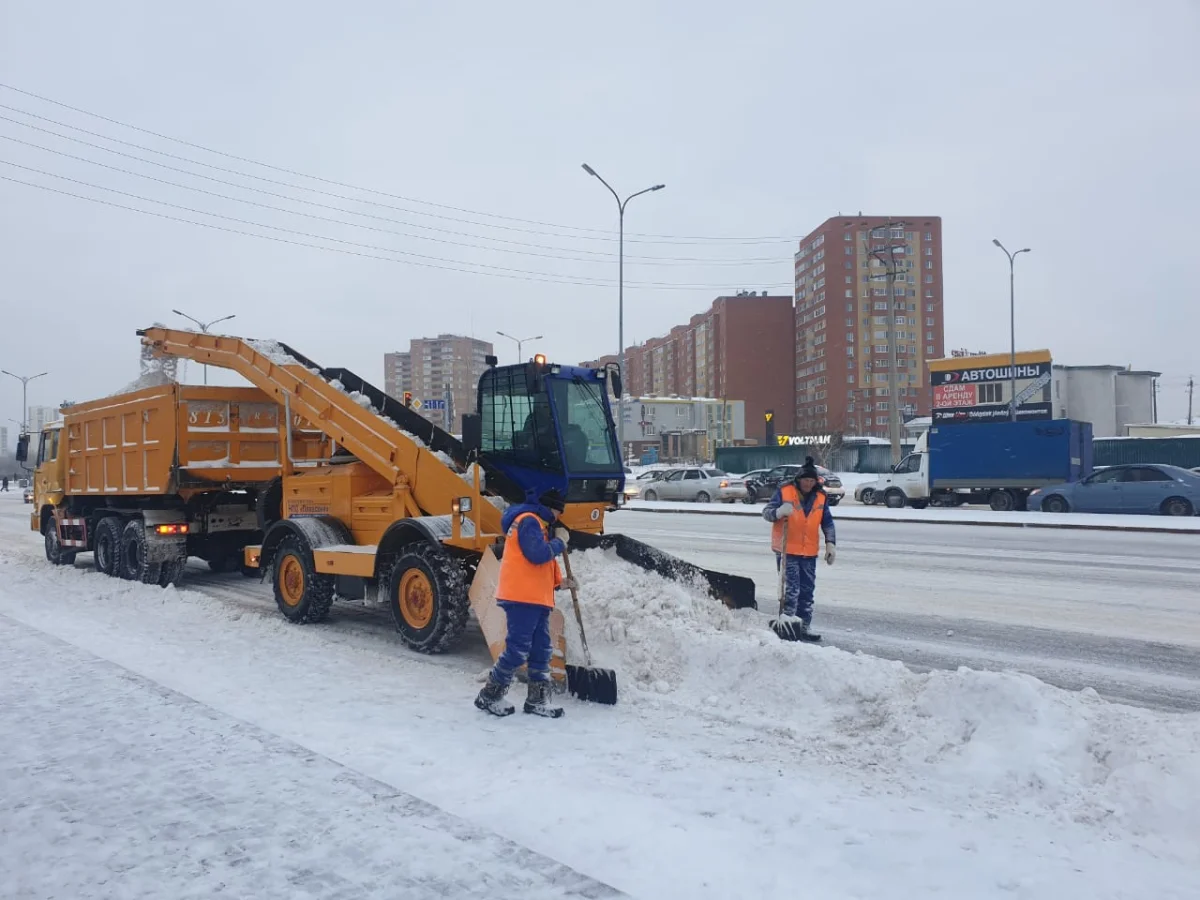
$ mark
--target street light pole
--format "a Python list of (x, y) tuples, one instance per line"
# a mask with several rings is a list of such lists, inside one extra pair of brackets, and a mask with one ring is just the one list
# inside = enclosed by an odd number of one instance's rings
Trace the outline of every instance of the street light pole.
[[(617, 192), (589, 164), (585, 163), (581, 166), (588, 174), (598, 179), (612, 194), (618, 205), (619, 219), (619, 275), (618, 318), (618, 367), (623, 380), (625, 376), (625, 364), (623, 329), (623, 220), (626, 206), (630, 200), (643, 194), (664, 189), (665, 184), (658, 184), (631, 194), (622, 200)], [(617, 398), (617, 412), (618, 442), (623, 464), (625, 459), (624, 434), (624, 418), (621, 398)]]
[(993, 239), (993, 244), (1002, 250), (1008, 259), (1010, 266), (1010, 381), (1011, 386), (1010, 407), (1010, 421), (1017, 421), (1016, 386), (1015, 311), (1015, 259), (1019, 254), (1031, 252), (1031, 248), (1026, 248), (1010, 253), (998, 239)]
[(523, 338), (517, 338), (505, 333), (501, 331), (496, 331), (498, 335), (505, 337), (517, 343), (518, 363), (524, 361), (521, 348), (524, 342), (543, 339), (542, 335)]
[(28, 433), (28, 418), (27, 395), (27, 388), (28, 382), (48, 374), (48, 372), (44, 372), (31, 376), (20, 376), (6, 370), (0, 369), (1, 372), (22, 382), (23, 397), (22, 402), (22, 420), (21, 427), (22, 433)]
[[(229, 315), (204, 323), (193, 317), (174, 308), (172, 312), (193, 322), (199, 329), (203, 333), (208, 334), (209, 330), (212, 326), (221, 322), (235, 318), (236, 314)], [(204, 380), (204, 384), (207, 385), (207, 365), (202, 365)]]

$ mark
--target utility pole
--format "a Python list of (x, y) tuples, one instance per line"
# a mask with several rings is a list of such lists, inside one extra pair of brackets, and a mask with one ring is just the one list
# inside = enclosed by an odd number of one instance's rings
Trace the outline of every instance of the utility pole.
[[(623, 274), (623, 222), (625, 209), (629, 201), (640, 195), (664, 189), (665, 184), (658, 184), (629, 195), (623, 201), (617, 193), (589, 164), (585, 163), (581, 166), (588, 174), (596, 178), (610, 191), (617, 203), (619, 214), (619, 256), (618, 279), (619, 283), (618, 302), (618, 365), (621, 377), (625, 378), (625, 351), (623, 335), (623, 289), (624, 285)], [(620, 414), (617, 421), (618, 439), (622, 464), (624, 464), (626, 451), (623, 438), (624, 432), (624, 415), (618, 397), (618, 410)]]
[[(901, 433), (900, 400), (898, 382), (897, 326), (896, 322), (895, 281), (897, 276), (896, 245), (891, 238), (891, 229), (904, 228), (906, 223), (902, 221), (891, 221), (868, 232), (866, 252), (886, 268), (888, 314), (886, 318), (889, 360), (889, 403), (889, 435), (893, 465), (901, 460)], [(885, 246), (873, 247), (870, 242), (880, 234), (887, 241)], [(905, 247), (902, 231), (900, 247)], [(877, 280), (877, 276), (870, 276), (871, 281)], [(907, 304), (904, 304), (905, 312), (907, 317)], [(872, 314), (875, 305), (872, 298)]]
[(44, 376), (49, 372), (40, 373), (32, 376), (20, 376), (6, 370), (0, 370), (4, 374), (8, 375), (22, 382), (23, 399), (22, 400), (22, 418), (21, 429), (22, 433), (28, 433), (27, 385), (31, 381)]
[(1187, 423), (1189, 426), (1193, 424), (1193, 405), (1194, 383), (1194, 377), (1189, 375), (1188, 386), (1188, 412)]
[[(228, 315), (211, 321), (207, 323), (203, 323), (191, 316), (176, 309), (172, 309), (173, 313), (187, 319), (195, 324), (203, 334), (207, 334), (212, 326), (221, 322), (234, 318), (236, 314)], [(207, 385), (207, 365), (202, 365), (204, 384)]]

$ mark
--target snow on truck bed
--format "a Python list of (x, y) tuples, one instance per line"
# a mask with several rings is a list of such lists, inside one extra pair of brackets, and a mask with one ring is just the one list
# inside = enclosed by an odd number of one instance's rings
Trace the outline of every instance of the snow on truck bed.
[[(428, 836), (467, 826), (496, 852), (497, 862), (441, 841), (428, 884), (416, 884), (404, 896), (435, 896), (447, 868), (478, 873), (444, 896), (482, 896), (517, 883), (502, 861), (515, 843), (633, 896), (694, 898), (1109, 897), (1196, 898), (1200, 886), (1200, 715), (1169, 715), (1104, 702), (1089, 691), (1069, 694), (1022, 675), (962, 671), (915, 675), (900, 664), (823, 647), (779, 643), (756, 611), (731, 612), (689, 586), (671, 583), (597, 551), (572, 556), (596, 663), (617, 669), (622, 699), (616, 708), (566, 701), (565, 719), (487, 718), (470, 705), (486, 655), (473, 633), (455, 654), (430, 659), (404, 650), (383, 622), (376, 631), (337, 606), (328, 626), (293, 627), (277, 617), (269, 587), (206, 573), (167, 591), (46, 564), (20, 504), (1, 497), (0, 548), (0, 624), (13, 634), (0, 661), (0, 677), (18, 687), (27, 724), (20, 765), (0, 769), (0, 845), (21, 838), (47, 896), (68, 892), (82, 873), (120, 893), (130, 880), (153, 875), (156, 896), (183, 896), (219, 881), (232, 896), (249, 896), (268, 873), (256, 860), (272, 858), (308, 896), (389, 896), (429, 859), (417, 834), (381, 841), (374, 836), (396, 827), (379, 806), (420, 800), (403, 818)], [(49, 636), (197, 704), (204, 722), (190, 742), (200, 774), (194, 791), (168, 795), (158, 807), (137, 791), (90, 792), (88, 774), (66, 795), (50, 773), (89, 742), (57, 739), (81, 713), (76, 697), (107, 724), (91, 736), (98, 759), (115, 759), (117, 736), (133, 748), (119, 782), (161, 788), (141, 771), (168, 739), (198, 724), (110, 685), (95, 688), (93, 671), (36, 679), (41, 660), (52, 674), (67, 665), (53, 640), (28, 641), (20, 631)], [(196, 856), (193, 867), (164, 867), (145, 856), (98, 852), (96, 829), (123, 843), (157, 807), (148, 841), (171, 835), (173, 851)], [(257, 771), (240, 734), (258, 742), (269, 766)], [(263, 803), (282, 828), (255, 828)], [(367, 778), (379, 784), (351, 796), (344, 787)], [(310, 754), (302, 765), (284, 745)]]

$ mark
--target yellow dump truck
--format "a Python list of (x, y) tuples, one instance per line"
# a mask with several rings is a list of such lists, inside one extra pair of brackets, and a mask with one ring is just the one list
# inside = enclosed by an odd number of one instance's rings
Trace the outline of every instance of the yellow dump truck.
[[(95, 568), (108, 575), (166, 585), (179, 577), (188, 556), (204, 559), (217, 571), (234, 571), (243, 565), (243, 547), (262, 538), (257, 509), (266, 489), (284, 473), (281, 407), (256, 388), (182, 386), (168, 383), (64, 408), (62, 420), (49, 424), (40, 435), (34, 479), (34, 505), (30, 526), (44, 535), (46, 556), (54, 564), (72, 564), (80, 551), (93, 551)], [(323, 433), (294, 423), (289, 435), (293, 453), (314, 457), (329, 455), (330, 443)]]

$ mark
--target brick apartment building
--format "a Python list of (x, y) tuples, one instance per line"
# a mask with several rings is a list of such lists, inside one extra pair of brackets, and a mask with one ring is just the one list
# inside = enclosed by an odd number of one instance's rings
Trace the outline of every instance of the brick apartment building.
[(486, 370), (485, 357), (494, 353), (493, 345), (489, 342), (457, 335), (443, 334), (433, 338), (411, 339), (409, 352), (384, 353), (384, 389), (390, 396), (401, 398), (405, 390), (412, 391), (415, 399), (425, 402), (432, 399), (438, 405), (450, 395), (449, 409), (421, 408), (420, 413), (440, 426), (448, 424), (453, 433), (458, 433), (462, 415), (475, 410), (477, 382)]
[[(791, 429), (794, 408), (795, 322), (792, 296), (768, 296), (766, 291), (718, 297), (707, 311), (692, 316), (687, 324), (675, 326), (667, 334), (626, 349), (624, 381), (626, 395), (649, 397), (704, 397), (744, 401), (745, 437), (764, 441), (766, 409), (776, 412), (776, 428), (781, 434)], [(583, 364), (596, 365), (617, 361), (613, 355)]]
[[(926, 362), (944, 356), (944, 336), (941, 217), (932, 216), (856, 216), (831, 217), (801, 241), (795, 257), (795, 428), (798, 433), (835, 433), (887, 437), (891, 402), (899, 402), (903, 418), (930, 414), (931, 401)], [(887, 268), (870, 251), (893, 247), (896, 261), (895, 310), (888, 310)], [(898, 398), (890, 397), (889, 329), (896, 332)], [(887, 228), (889, 222), (904, 222), (902, 226)]]

